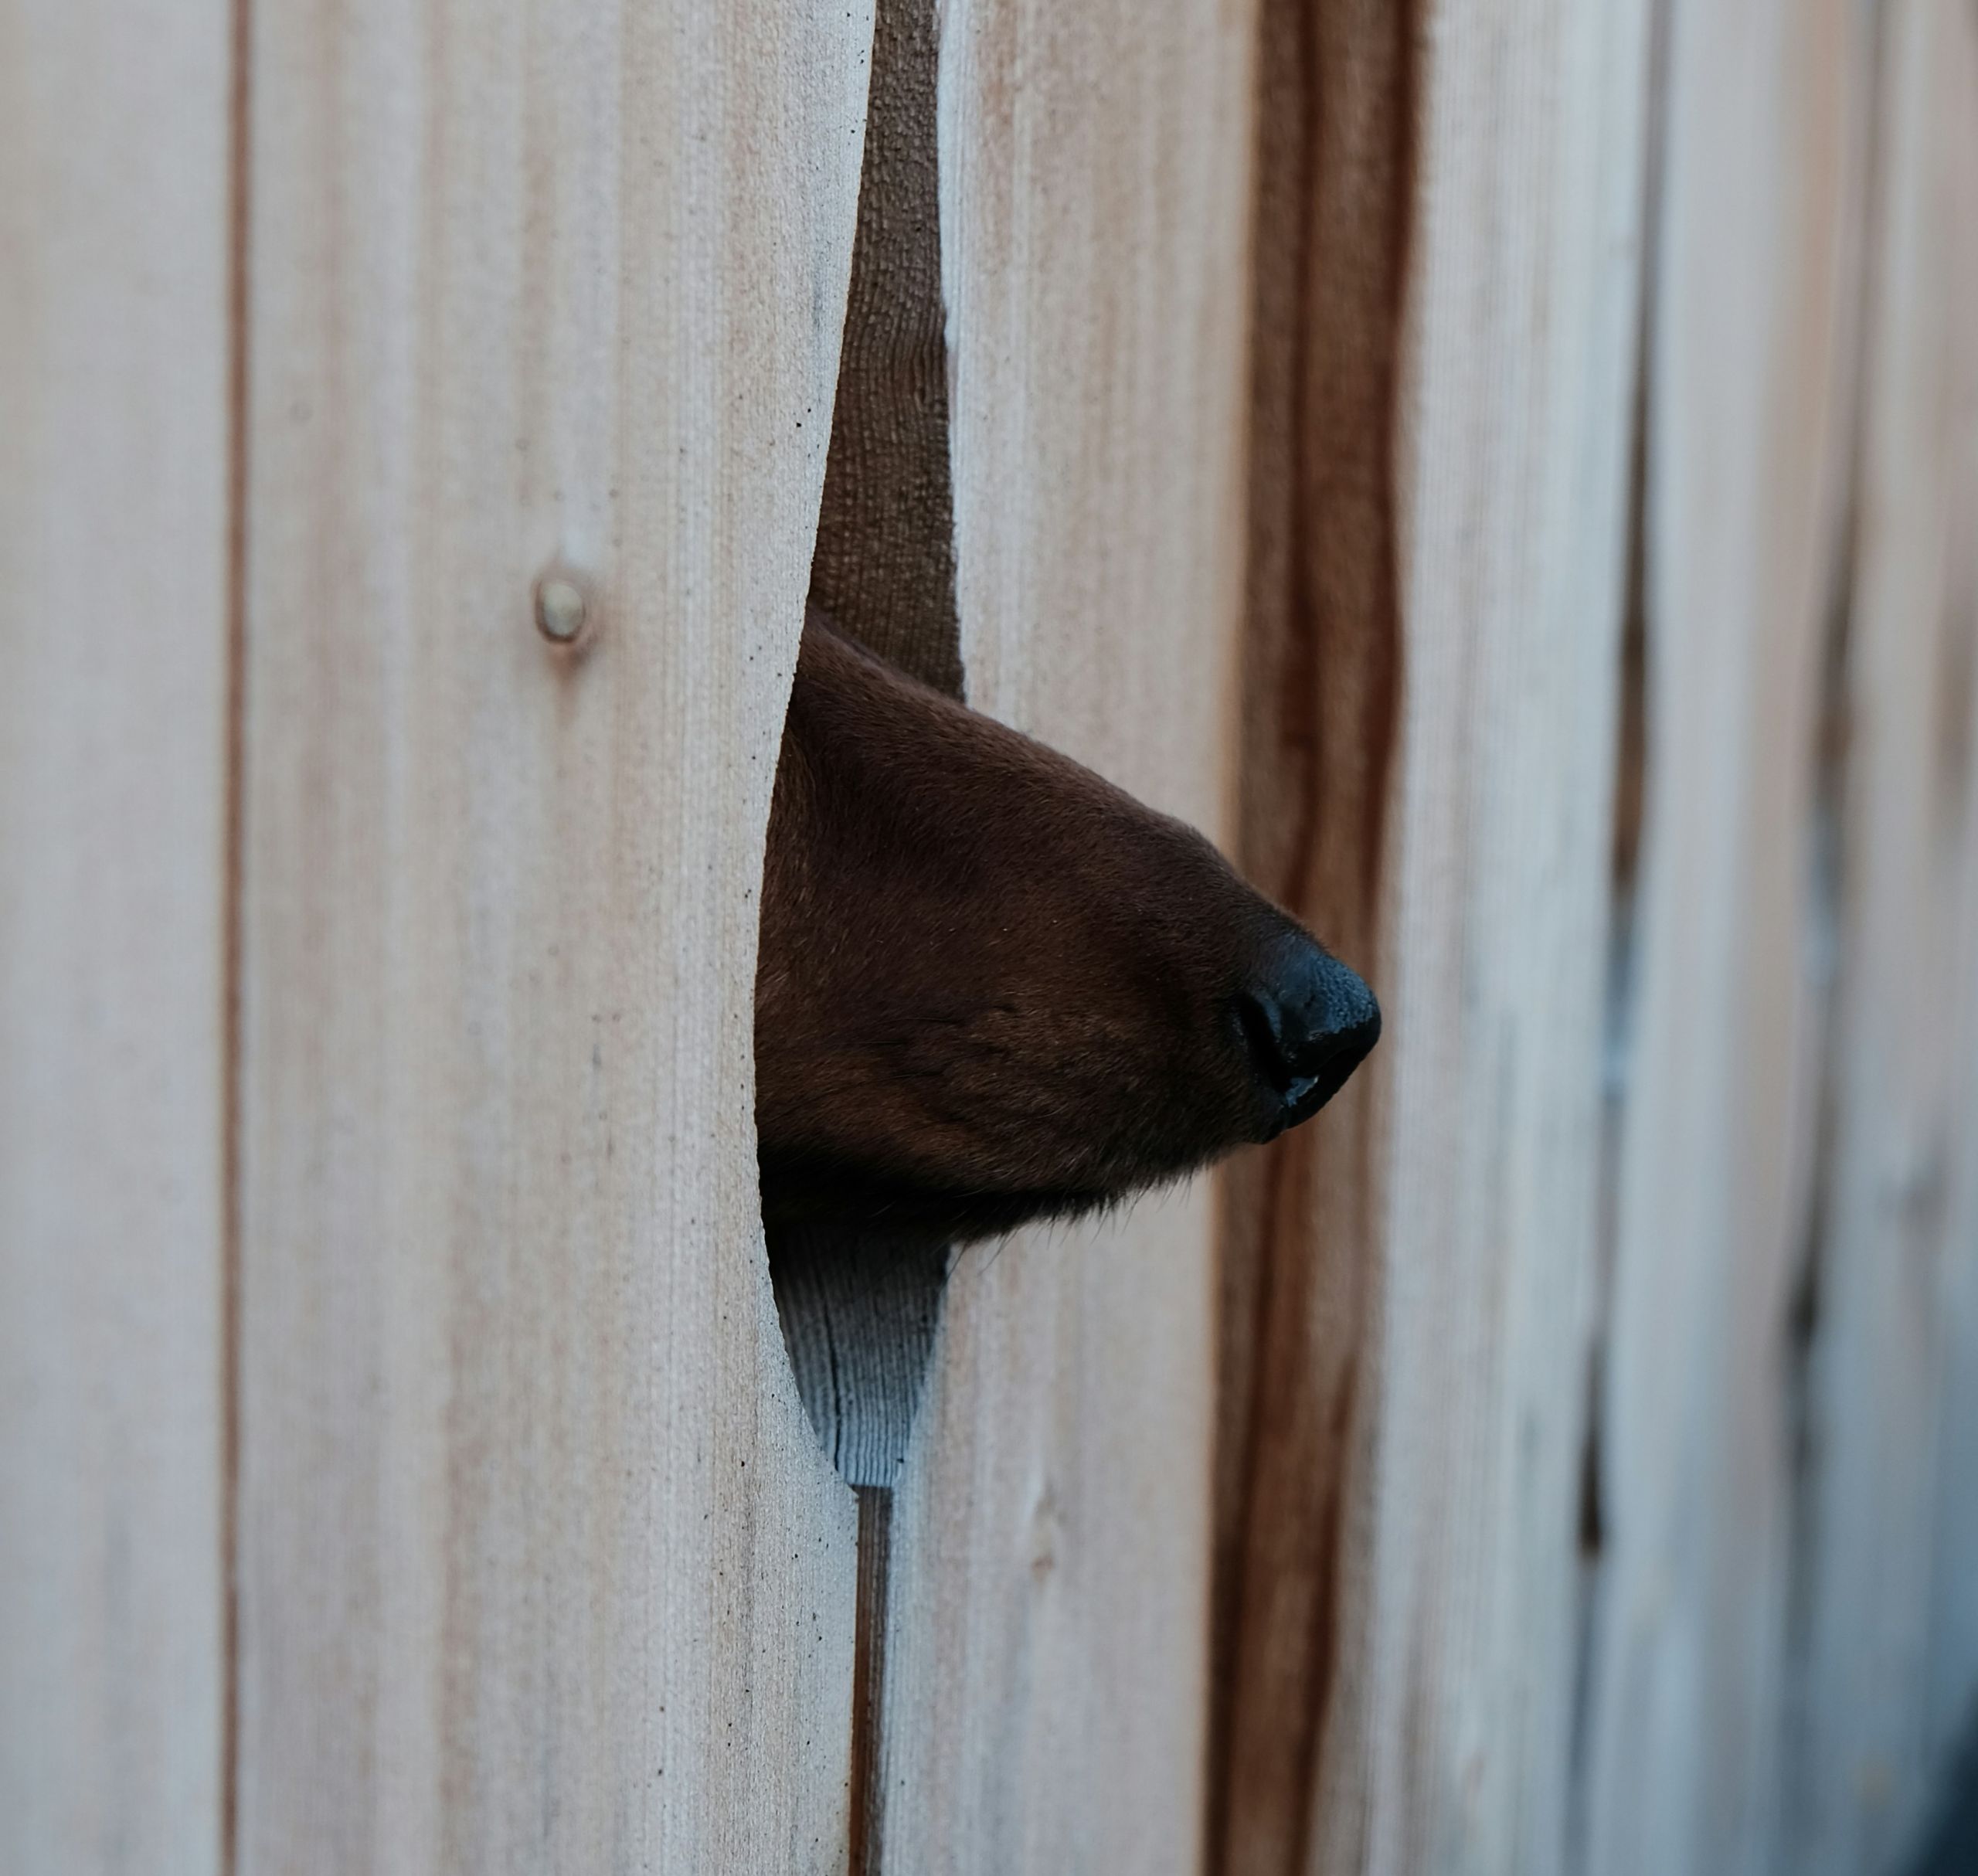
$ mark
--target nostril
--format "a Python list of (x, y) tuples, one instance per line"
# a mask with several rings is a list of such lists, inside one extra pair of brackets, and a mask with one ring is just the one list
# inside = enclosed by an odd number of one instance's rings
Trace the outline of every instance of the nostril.
[(1295, 1076), (1283, 1041), (1282, 1006), (1269, 991), (1249, 990), (1239, 994), (1236, 1011), (1254, 1066), (1261, 1079), (1281, 1093)]
[(1307, 940), (1280, 952), (1269, 968), (1238, 996), (1236, 1013), (1257, 1077), (1275, 1098), (1274, 1131), (1307, 1119), (1336, 1093), (1378, 1040), (1381, 1011), (1369, 989), (1357, 974)]

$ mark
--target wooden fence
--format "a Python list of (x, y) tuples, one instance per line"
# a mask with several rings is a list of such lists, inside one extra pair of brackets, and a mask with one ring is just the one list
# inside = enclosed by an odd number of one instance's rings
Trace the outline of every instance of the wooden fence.
[[(834, 1871), (1853, 1876), (1902, 1868), (1978, 1698), (1978, 22), (1961, 0), (881, 0), (881, 27), (931, 19), (955, 617), (967, 695), (1206, 828), (1375, 983), (1388, 1026), (1374, 1062), (1311, 1128), (1122, 1218), (970, 1252), (957, 1266), (891, 1519), (885, 1597), (860, 1595), (859, 1515), (799, 1405), (763, 1256), (750, 1126), (755, 890), (840, 381), (873, 46), (872, 0), (758, 7), (671, 0), (4, 0), (0, 60), (0, 1864), (10, 1872)], [(552, 646), (531, 618), (546, 575), (585, 593), (585, 641)]]

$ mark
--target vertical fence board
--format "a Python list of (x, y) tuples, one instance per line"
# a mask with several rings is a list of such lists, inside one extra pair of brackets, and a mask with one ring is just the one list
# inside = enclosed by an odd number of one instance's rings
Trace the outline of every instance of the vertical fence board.
[[(1259, 473), (1288, 481), (1293, 505), (1273, 522), (1269, 481), (1252, 496), (1260, 551), (1245, 831), (1266, 857), (1261, 872), (1329, 937), (1357, 931), (1388, 1019), (1380, 1054), (1307, 1137), (1286, 1141), (1230, 1222), (1257, 1327), (1230, 1363), (1242, 1497), (1227, 1509), (1224, 1642), (1231, 1681), (1212, 1867), (1230, 1872), (1556, 1869), (1563, 1841), (1572, 1644), (1572, 1529), (1585, 1283), (1596, 1198), (1597, 1052), (1647, 38), (1645, 12), (1532, 4), (1493, 12), (1320, 6), (1266, 72), (1265, 107), (1303, 118), (1280, 160), (1305, 165), (1306, 207), (1276, 203), (1304, 277), (1276, 289), (1260, 274), (1263, 314), (1311, 322), (1258, 389)], [(1273, 396), (1299, 399), (1290, 435), (1273, 445)]]
[[(943, 51), (943, 233), (950, 315), (960, 616), (970, 701), (1076, 754), (1157, 806), (1225, 832), (1241, 576), (1242, 359), (1251, 59), (1249, 9), (1198, 2), (1163, 12), (974, 0), (947, 12)], [(1028, 1232), (961, 1261), (896, 1514), (885, 1805), (885, 1868), (898, 1871), (1183, 1871), (1198, 1864), (1205, 1706), (1212, 1339), (1210, 1192), (1201, 1184), (1101, 1225)]]
[[(253, 52), (245, 937), (240, 1864), (242, 1869), (834, 1871), (845, 1857), (853, 1596), (853, 1504), (817, 1452), (788, 1377), (760, 1249), (749, 1117), (756, 881), (819, 499), (854, 221), (869, 6), (815, 5), (758, 16), (698, 5), (323, 4), (257, 9)], [(559, 566), (588, 589), (593, 642), (573, 653), (538, 635), (531, 583)]]
[[(1246, 592), (1239, 784), (1241, 857), (1249, 875), (1371, 978), (1393, 1017), (1382, 940), (1383, 868), (1399, 695), (1401, 642), (1392, 461), (1416, 127), (1416, 16), (1375, 0), (1330, 5), (1266, 0), (1260, 25)], [(1316, 1746), (1333, 1701), (1348, 1473), (1381, 1192), (1371, 1171), (1383, 1106), (1378, 1055), (1315, 1124), (1227, 1169), (1219, 1255), (1222, 1281), (1208, 1848), (1212, 1871), (1301, 1871), (1314, 1827)]]
[[(1405, 359), (1394, 451), (1402, 691), (1386, 871), (1388, 1010), (1380, 1273), (1361, 1362), (1365, 1463), (1345, 1560), (1343, 1660), (1322, 1754), (1309, 1868), (1539, 1873), (1560, 1867), (1573, 1660), (1573, 1539), (1598, 1143), (1597, 1074), (1623, 570), (1630, 356), (1638, 289), (1640, 151), (1648, 42), (1643, 5), (1590, 11), (1535, 0), (1485, 16), (1436, 7), (1422, 23)], [(1306, 1230), (1324, 1255), (1330, 1194), (1320, 1188)]]
[(1791, 1303), (1812, 1137), (1813, 984), (1803, 936), (1815, 861), (1815, 752), (1834, 539), (1843, 514), (1868, 59), (1860, 13), (1844, 0), (1815, 8), (1760, 0), (1732, 7), (1673, 0), (1660, 257), (1648, 393), (1647, 784), (1626, 1110), (1622, 1123), (1602, 1470), (1605, 1538), (1592, 1644), (1585, 1867), (1617, 1875), (1757, 1868), (1776, 1823), (1791, 1501)]
[(1804, 1664), (1791, 1793), (1776, 1869), (1804, 1876), (1895, 1871), (1929, 1811), (1978, 1697), (1978, 1558), (1965, 1507), (1978, 1492), (1978, 1445), (1944, 1416), (1950, 1392), (1978, 1358), (1967, 1300), (1978, 1260), (1978, 19), (1940, 0), (1899, 0), (1889, 8), (1878, 122), (1883, 127), (1872, 245), (1858, 533), (1847, 654), (1846, 777), (1840, 855), (1841, 974), (1830, 1046), (1832, 1133), (1823, 1179), (1813, 1368)]
[(117, 1871), (212, 1873), (219, 1867), (222, 1763), (221, 1378), (226, 659), (228, 13), (212, 1), (172, 8), (15, 2), (0, 12), (0, 1865), (22, 1876)]

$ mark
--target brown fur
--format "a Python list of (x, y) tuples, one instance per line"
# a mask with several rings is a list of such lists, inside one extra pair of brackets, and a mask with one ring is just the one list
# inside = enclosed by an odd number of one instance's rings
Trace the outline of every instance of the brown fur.
[(1283, 947), (1305, 942), (1294, 923), (1243, 883), (1207, 841), (1063, 756), (904, 677), (831, 630), (814, 610), (805, 628), (775, 787), (763, 896), (756, 1011), (757, 1119), (763, 1214), (772, 1236), (831, 1225), (920, 1245), (964, 1240), (1099, 1206), (1278, 1130), (1288, 1116), (1257, 1076), (1241, 994)]

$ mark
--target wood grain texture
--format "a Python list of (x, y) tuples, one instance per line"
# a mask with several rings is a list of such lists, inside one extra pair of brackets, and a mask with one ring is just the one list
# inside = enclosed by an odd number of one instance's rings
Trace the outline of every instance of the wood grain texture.
[(1938, 0), (1905, 0), (1886, 9), (1880, 97), (1854, 562), (1844, 652), (1847, 733), (1837, 870), (1840, 977), (1829, 1042), (1829, 1134), (1822, 1164), (1814, 1300), (1796, 1721), (1777, 1868), (1810, 1876), (1896, 1871), (1928, 1820), (1978, 1704), (1978, 1447), (1969, 1405), (1978, 1352), (1978, 15)]
[[(1248, 876), (1303, 919), (1386, 997), (1384, 876), (1401, 678), (1398, 488), (1393, 470), (1403, 311), (1413, 213), (1418, 19), (1406, 7), (1266, 0), (1260, 22), (1242, 725), (1239, 753), (1240, 858)], [(1314, 1762), (1339, 1664), (1341, 1544), (1380, 1224), (1383, 1056), (1377, 1055), (1317, 1123), (1228, 1169), (1221, 1222), (1221, 1312), (1208, 1859), (1217, 1873), (1302, 1870), (1314, 1823)]]
[(1863, 13), (1850, 5), (1674, 3), (1670, 21), (1665, 164), (1648, 395), (1647, 791), (1602, 1428), (1602, 1553), (1586, 1715), (1584, 1867), (1618, 1875), (1764, 1868), (1777, 1817), (1793, 1503), (1792, 1318), (1814, 1140), (1820, 960), (1807, 919), (1817, 909), (1818, 762), (1827, 621), (1845, 504), (1869, 89)]
[[(246, 148), (230, 153), (228, 10), (3, 0), (0, 19), (0, 1868), (58, 1872), (894, 1871), (896, 1874), (1895, 1876), (1978, 1705), (1978, 22), (1967, 0), (905, 0), (848, 6), (345, 0), (250, 7)], [(853, 1499), (805, 1422), (760, 1248), (749, 1113), (756, 885), (783, 707), (810, 583), (886, 652), (1058, 745), (1210, 831), (1374, 982), (1388, 1018), (1381, 1053), (1312, 1128), (1117, 1218), (970, 1250), (947, 1294), (818, 1266), (811, 1320), (889, 1351), (880, 1412), (838, 1428)], [(1616, 754), (1621, 613), (1640, 602), (1640, 750)], [(546, 643), (531, 588), (553, 571), (586, 594), (584, 641)], [(1633, 430), (1640, 591), (1623, 552)], [(882, 73), (883, 134), (862, 141), (868, 64)]]
[[(779, 732), (803, 613), (851, 247), (869, 8), (819, 5), (759, 17), (696, 5), (321, 4), (258, 10), (253, 52), (244, 994), (240, 1869), (837, 1871), (847, 1844), (855, 1512), (805, 1425), (785, 1361), (761, 1249), (750, 1121), (756, 892)], [(532, 623), (531, 583), (556, 567), (587, 590), (590, 642), (573, 654), (548, 645)]]
[[(1321, 1740), (1309, 1870), (1548, 1871), (1562, 1857), (1574, 1635), (1571, 1615), (1585, 1324), (1596, 1194), (1597, 1070), (1609, 846), (1632, 343), (1636, 301), (1648, 16), (1640, 5), (1592, 10), (1536, 0), (1486, 15), (1437, 7), (1422, 24), (1412, 236), (1395, 447), (1402, 682), (1384, 888), (1390, 954), (1375, 970), (1391, 1014), (1385, 1060), (1370, 1093), (1389, 1103), (1379, 1176), (1383, 1236), (1376, 1303), (1368, 1319), (1363, 1458), (1344, 1561), (1340, 1704)], [(1309, 1228), (1324, 1248), (1329, 1198), (1320, 1191)]]
[(219, 1868), (223, 1740), (222, 1275), (226, 786), (228, 9), (209, 0), (166, 11), (113, 0), (12, 0), (0, 11), (0, 1864), (15, 1876), (141, 1871), (210, 1876)]
[[(946, 10), (942, 49), (942, 219), (950, 310), (960, 613), (970, 701), (1088, 761), (1147, 800), (1226, 834), (1241, 569), (1242, 371), (1252, 50), (1249, 9), (1198, 1), (1165, 9), (974, 0)], [(899, 1872), (1158, 1873), (1197, 1867), (1202, 1790), (1213, 1337), (1211, 1191), (1201, 1183), (1100, 1225), (1030, 1233), (967, 1253), (952, 1280), (933, 1374), (894, 1509), (883, 1866)]]
[(1303, 180), (1263, 179), (1261, 222), (1300, 246), (1288, 279), (1261, 247), (1245, 840), (1253, 867), (1369, 974), (1388, 1015), (1381, 1052), (1333, 1110), (1232, 1188), (1219, 1640), (1228, 1682), (1210, 1847), (1218, 1871), (1549, 1871), (1563, 1854), (1572, 1660), (1573, 1510), (1585, 1300), (1594, 1233), (1598, 1038), (1647, 38), (1643, 8), (1375, 8), (1344, 4), (1291, 9), (1265, 66), (1266, 160)]
[(937, 1329), (951, 1254), (947, 1248), (906, 1252), (893, 1244), (871, 1244), (851, 1234), (828, 1231), (790, 1232), (772, 1249), (771, 1274), (777, 1310), (798, 1392), (821, 1444), (845, 1482), (855, 1487), (890, 1490), (904, 1463)]
[(836, 624), (892, 664), (953, 696), (964, 689), (957, 618), (946, 312), (942, 288), (937, 116), (939, 39), (936, 0), (876, 0), (856, 240), (811, 594)]

